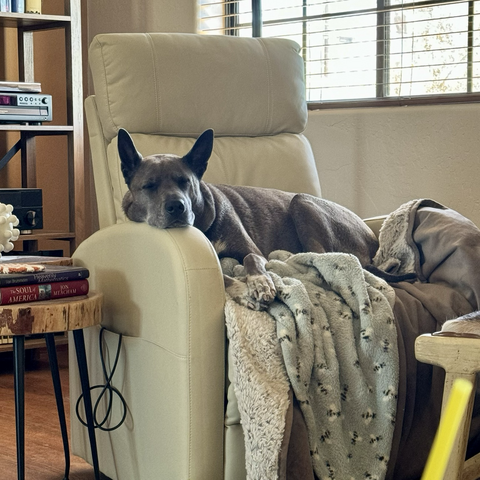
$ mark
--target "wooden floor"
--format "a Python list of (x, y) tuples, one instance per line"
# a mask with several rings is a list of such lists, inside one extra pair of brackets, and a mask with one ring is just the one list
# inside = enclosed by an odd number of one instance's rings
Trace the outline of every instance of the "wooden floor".
[[(33, 355), (27, 350), (25, 385), (25, 463), (26, 480), (62, 480), (64, 476), (64, 454), (47, 354), (45, 349), (37, 349)], [(0, 478), (4, 480), (17, 480), (16, 465), (15, 416), (14, 403), (12, 358), (10, 353), (0, 353), (0, 436), (2, 443), (0, 450)], [(69, 423), (68, 362), (68, 345), (58, 346), (58, 358), (68, 427)], [(81, 459), (72, 455), (69, 480), (94, 480), (93, 468)]]

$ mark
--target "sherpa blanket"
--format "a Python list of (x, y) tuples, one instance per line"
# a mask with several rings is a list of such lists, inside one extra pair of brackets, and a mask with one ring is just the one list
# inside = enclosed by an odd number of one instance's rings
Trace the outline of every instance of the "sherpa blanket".
[[(234, 385), (245, 436), (247, 479), (278, 479), (280, 453), (286, 426), (285, 421), (288, 405), (288, 393), (290, 384), (303, 415), (307, 431), (313, 470), (319, 479), (354, 479), (359, 470), (370, 478), (384, 478), (393, 437), (398, 378), (398, 353), (393, 311), (394, 291), (384, 281), (363, 270), (357, 258), (349, 254), (337, 253), (318, 254), (308, 253), (293, 255), (283, 252), (273, 252), (266, 266), (277, 288), (277, 299), (266, 312), (254, 312), (238, 305), (229, 299), (226, 306), (226, 323), (235, 376)], [(237, 269), (236, 276), (242, 278), (242, 272)]]
[[(251, 312), (227, 298), (226, 311), (227, 327), (241, 419), (245, 434), (248, 478), (285, 478), (286, 466), (281, 464), (286, 444), (298, 441), (288, 413), (292, 406), (287, 393), (291, 384), (298, 399), (308, 433), (309, 452), (316, 475), (319, 479), (382, 478), (401, 480), (419, 478), (434, 437), (440, 413), (444, 374), (441, 369), (416, 362), (414, 354), (414, 341), (418, 335), (439, 330), (444, 321), (480, 309), (480, 229), (460, 214), (430, 199), (419, 199), (403, 205), (388, 217), (380, 233), (380, 247), (373, 263), (393, 273), (416, 272), (420, 281), (393, 283), (394, 297), (393, 316), (383, 311), (382, 316), (392, 323), (379, 322), (385, 330), (381, 335), (376, 325), (378, 309), (388, 310), (393, 298), (391, 291), (383, 282), (354, 267), (359, 283), (341, 282), (341, 270), (329, 264), (333, 254), (320, 256), (330, 267), (322, 266), (310, 254), (278, 255), (267, 264), (280, 294), (268, 312)], [(471, 431), (470, 454), (480, 451), (480, 415), (474, 417)], [(302, 473), (297, 478), (313, 478), (313, 473), (307, 475), (308, 466), (302, 465)], [(354, 405), (364, 422), (354, 428), (355, 416)], [(395, 374), (397, 357), (399, 364), (398, 391)], [(361, 310), (369, 301), (371, 312)], [(227, 274), (234, 276), (226, 261)], [(396, 339), (390, 326), (396, 325)], [(394, 427), (393, 437), (387, 423)], [(348, 256), (334, 256), (346, 261)], [(381, 433), (374, 432), (381, 423)], [(351, 378), (351, 372), (357, 372), (357, 377)], [(337, 260), (332, 265), (344, 265)]]

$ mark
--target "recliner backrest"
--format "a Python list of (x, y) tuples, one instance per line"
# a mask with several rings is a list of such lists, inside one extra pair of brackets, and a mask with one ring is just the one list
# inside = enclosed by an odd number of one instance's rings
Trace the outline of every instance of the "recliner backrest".
[(298, 45), (286, 39), (259, 39), (189, 34), (120, 34), (98, 34), (92, 42), (89, 51), (89, 60), (96, 94), (88, 98), (85, 104), (91, 147), (100, 224), (100, 228), (126, 220), (120, 206), (126, 187), (121, 173), (116, 141), (118, 129), (125, 128), (130, 132), (138, 149), (144, 156), (156, 153), (171, 153), (183, 155), (191, 148), (196, 137), (207, 128), (214, 128), (216, 137), (213, 154), (204, 179), (212, 183), (260, 186), (321, 195), (319, 179), (310, 145), (302, 134), (307, 120), (303, 64)]

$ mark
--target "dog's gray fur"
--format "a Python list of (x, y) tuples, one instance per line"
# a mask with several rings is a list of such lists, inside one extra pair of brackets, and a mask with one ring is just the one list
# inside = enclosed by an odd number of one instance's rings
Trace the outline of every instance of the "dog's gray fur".
[[(247, 276), (245, 285), (239, 285), (233, 279), (225, 277), (226, 286), (241, 302), (254, 309), (264, 309), (275, 297), (275, 287), (264, 267), (268, 254), (275, 250), (285, 250), (293, 253), (306, 252), (344, 252), (356, 255), (363, 266), (369, 265), (379, 245), (373, 233), (358, 216), (338, 204), (306, 194), (296, 194), (270, 189), (251, 187), (208, 184), (202, 180), (212, 151), (214, 134), (210, 129), (201, 134), (190, 151), (183, 157), (165, 154), (152, 155), (144, 158), (137, 150), (127, 130), (120, 129), (118, 136), (118, 146), (122, 172), (129, 189), (123, 200), (123, 208), (127, 217), (132, 221), (143, 222), (162, 229), (193, 225), (202, 231), (213, 244), (219, 257), (232, 257), (244, 264)], [(249, 291), (245, 297), (245, 287)]]

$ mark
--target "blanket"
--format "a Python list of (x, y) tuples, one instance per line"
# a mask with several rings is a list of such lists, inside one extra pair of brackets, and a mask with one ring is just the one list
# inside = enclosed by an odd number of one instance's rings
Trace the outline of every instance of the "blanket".
[[(480, 230), (468, 219), (458, 212), (430, 199), (416, 199), (403, 205), (389, 215), (379, 234), (380, 247), (373, 262), (377, 265), (393, 256), (397, 265), (394, 271), (400, 273), (411, 271), (416, 273), (419, 280), (413, 283), (401, 282), (393, 285), (396, 297), (394, 309), (398, 335), (400, 370), (396, 425), (387, 475), (386, 479), (416, 479), (420, 477), (432, 444), (440, 416), (444, 377), (443, 369), (415, 361), (414, 341), (419, 335), (440, 330), (446, 321), (480, 309)], [(479, 452), (480, 420), (480, 396), (477, 391), (467, 457)]]
[[(235, 378), (234, 382), (245, 438), (248, 478), (285, 478), (287, 469), (282, 462), (282, 450), (297, 439), (288, 412), (292, 405), (299, 405), (307, 431), (310, 466), (303, 465), (305, 473), (310, 467), (319, 479), (378, 478), (419, 478), (435, 432), (440, 412), (443, 373), (434, 366), (420, 364), (414, 360), (414, 340), (420, 334), (438, 330), (444, 321), (479, 308), (480, 288), (480, 231), (465, 217), (432, 200), (414, 200), (390, 215), (380, 233), (380, 247), (373, 263), (393, 273), (416, 272), (420, 280), (414, 283), (400, 282), (391, 286), (362, 270), (355, 258), (345, 254), (288, 254), (282, 251), (273, 255), (267, 265), (279, 293), (268, 312), (252, 312), (227, 299), (226, 321)], [(222, 262), (227, 274), (241, 277), (241, 271), (232, 269), (228, 262)], [(472, 439), (480, 429), (474, 420), (472, 431)], [(290, 386), (294, 394), (292, 403), (289, 394)], [(297, 478), (314, 478), (303, 473)]]
[(336, 253), (319, 254), (307, 253), (293, 255), (283, 252), (275, 252), (270, 255), (267, 268), (276, 286), (278, 299), (270, 307), (267, 313), (250, 311), (228, 300), (226, 321), (234, 370), (237, 372), (234, 383), (245, 435), (248, 479), (277, 479), (279, 453), (283, 438), (290, 383), (303, 415), (307, 429), (312, 466), (318, 478), (352, 479), (359, 468), (371, 478), (384, 478), (394, 431), (398, 377), (398, 356), (393, 311), (394, 291), (382, 280), (363, 270), (358, 259), (350, 254)]

